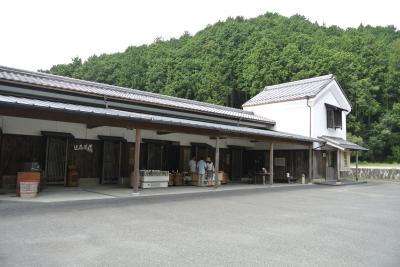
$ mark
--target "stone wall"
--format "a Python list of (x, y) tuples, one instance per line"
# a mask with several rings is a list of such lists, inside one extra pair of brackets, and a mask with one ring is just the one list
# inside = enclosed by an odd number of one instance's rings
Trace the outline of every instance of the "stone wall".
[[(358, 168), (359, 174), (359, 178), (364, 179), (380, 179), (399, 180), (400, 182), (400, 168), (380, 167), (360, 167)], [(351, 176), (355, 177), (356, 172), (356, 168), (352, 166), (350, 173)]]

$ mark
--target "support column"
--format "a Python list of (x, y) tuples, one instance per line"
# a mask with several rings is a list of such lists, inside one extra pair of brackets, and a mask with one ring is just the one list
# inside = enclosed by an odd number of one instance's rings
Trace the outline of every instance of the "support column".
[(336, 163), (337, 167), (337, 181), (340, 181), (340, 160), (341, 162), (340, 157), (340, 151), (338, 148), (337, 153), (337, 165)]
[(356, 181), (360, 180), (359, 179), (358, 163), (358, 153), (359, 153), (357, 149), (356, 154)]
[(313, 153), (312, 144), (309, 148), (309, 169), (308, 174), (309, 182), (312, 183), (313, 177), (312, 178), (313, 172)]
[(133, 189), (134, 193), (138, 193), (139, 189), (139, 184), (140, 174), (139, 170), (140, 154), (141, 133), (141, 131), (140, 129), (136, 129), (135, 145), (134, 158), (134, 165), (133, 184)]
[(214, 188), (218, 188), (219, 176), (218, 178), (219, 170), (219, 137), (216, 137), (215, 155), (215, 183)]
[(270, 151), (269, 168), (269, 175), (270, 173), (269, 177), (270, 185), (274, 184), (273, 183), (273, 176), (274, 178), (273, 171), (273, 162), (274, 148), (274, 144), (272, 141), (270, 144)]

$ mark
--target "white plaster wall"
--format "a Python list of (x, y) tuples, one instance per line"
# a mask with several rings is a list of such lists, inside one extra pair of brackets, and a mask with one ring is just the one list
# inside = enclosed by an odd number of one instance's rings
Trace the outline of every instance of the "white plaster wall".
[[(244, 110), (253, 111), (255, 114), (267, 117), (276, 121), (275, 130), (307, 136), (310, 136), (310, 127), (309, 110), (306, 99), (297, 100), (259, 105), (256, 106), (244, 107)], [(351, 107), (342, 92), (337, 83), (334, 81), (315, 97), (309, 99), (309, 104), (311, 107), (311, 136), (316, 138), (323, 135), (334, 136), (346, 139), (346, 122), (347, 112), (342, 112), (342, 129), (328, 129), (326, 120), (327, 120), (326, 108), (325, 103), (340, 107), (351, 112)], [(318, 146), (317, 142), (314, 146)]]
[(312, 113), (313, 122), (312, 127), (312, 136), (316, 137), (324, 135), (333, 136), (341, 138), (346, 139), (346, 121), (347, 113), (342, 111), (342, 129), (338, 128), (338, 129), (327, 128), (327, 115), (325, 103), (336, 106), (344, 108), (339, 101), (333, 92), (327, 89), (313, 104)]
[[(88, 129), (85, 124), (63, 122), (43, 120), (23, 118), (4, 116), (0, 116), (0, 122), (1, 128), (4, 134), (15, 134), (40, 136), (42, 131), (64, 132), (73, 134), (75, 138), (82, 139), (97, 140), (99, 135), (124, 137), (129, 142), (135, 142), (135, 131), (123, 128), (111, 127), (99, 127), (91, 129)], [(215, 147), (215, 139), (210, 139), (209, 136), (177, 133), (162, 135), (158, 135), (156, 131), (148, 130), (142, 130), (142, 138), (147, 139), (174, 141), (179, 142), (181, 146), (190, 146), (190, 142), (205, 143)], [(255, 143), (245, 139), (240, 139), (229, 138), (225, 139), (220, 139), (220, 148), (226, 148), (230, 145), (246, 147), (248, 149), (265, 150), (269, 149), (269, 142), (259, 142)], [(275, 142), (274, 145), (274, 150), (299, 149), (307, 149), (307, 146), (293, 143)]]
[(307, 106), (307, 101), (303, 99), (304, 100), (298, 100), (286, 102), (281, 102), (262, 105), (246, 107), (244, 107), (244, 110), (252, 111), (256, 114), (272, 119), (276, 121), (275, 130), (291, 133), (307, 136), (309, 136), (309, 109)]
[[(42, 131), (64, 132), (73, 134), (76, 139), (85, 139), (94, 140), (98, 139), (98, 135), (113, 136), (123, 137), (129, 142), (135, 142), (135, 131), (116, 127), (99, 127), (88, 130), (85, 124), (63, 122), (43, 120), (23, 118), (4, 116), (0, 116), (0, 122), (1, 128), (4, 134), (15, 134), (40, 136)], [(209, 136), (175, 133), (163, 135), (158, 135), (156, 131), (146, 130), (142, 130), (142, 138), (147, 139), (151, 139), (173, 141), (179, 142), (183, 146), (190, 146), (190, 142), (205, 143), (215, 147), (215, 139), (210, 139)], [(229, 139), (220, 139), (220, 147), (225, 148), (229, 145), (242, 146), (252, 148), (256, 144), (249, 141), (251, 140), (227, 138)]]

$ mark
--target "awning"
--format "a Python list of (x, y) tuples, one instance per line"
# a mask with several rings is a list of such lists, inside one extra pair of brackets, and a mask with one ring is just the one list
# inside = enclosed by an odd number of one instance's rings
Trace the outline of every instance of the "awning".
[(342, 150), (348, 149), (353, 150), (362, 150), (367, 151), (368, 149), (351, 142), (343, 139), (341, 138), (329, 136), (322, 136), (318, 138), (327, 143), (325, 144), (339, 149)]
[(234, 137), (239, 137), (267, 139), (275, 139), (285, 141), (291, 141), (311, 143), (314, 142), (320, 142), (320, 140), (315, 138), (276, 131), (220, 124), (198, 121), (153, 115), (99, 107), (88, 106), (42, 100), (0, 95), (0, 114), (5, 115), (32, 118), (82, 123), (92, 123), (101, 126), (111, 126), (131, 128), (142, 126), (147, 126), (147, 129), (169, 129), (173, 128), (180, 132), (187, 132), (188, 128), (192, 134), (224, 135)]

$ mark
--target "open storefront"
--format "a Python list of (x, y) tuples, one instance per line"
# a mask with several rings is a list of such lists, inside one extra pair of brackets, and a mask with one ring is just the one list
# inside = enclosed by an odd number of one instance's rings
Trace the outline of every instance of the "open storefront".
[[(271, 183), (278, 181), (286, 181), (288, 177), (295, 179), (306, 178), (311, 180), (311, 167), (312, 145), (319, 141), (318, 139), (272, 130), (273, 121), (255, 115), (251, 112), (177, 98), (164, 96), (127, 89), (50, 75), (7, 69), (0, 73), (0, 119), (2, 132), (1, 137), (1, 177), (13, 176), (37, 162), (40, 167), (42, 183), (63, 185), (74, 184), (119, 184), (133, 187), (136, 192), (140, 186), (140, 170), (149, 170), (172, 173), (182, 177), (187, 176), (189, 160), (193, 157), (197, 160), (209, 158), (214, 162), (215, 173), (223, 172), (222, 176), (226, 182), (237, 183)], [(72, 176), (78, 183), (68, 183)], [(215, 174), (216, 180), (221, 176)]]

